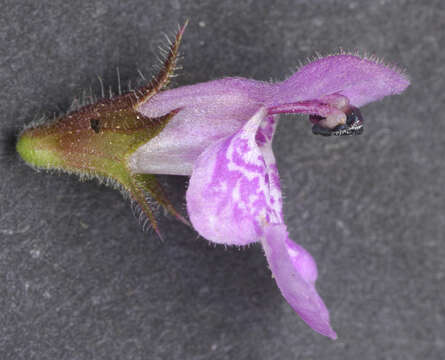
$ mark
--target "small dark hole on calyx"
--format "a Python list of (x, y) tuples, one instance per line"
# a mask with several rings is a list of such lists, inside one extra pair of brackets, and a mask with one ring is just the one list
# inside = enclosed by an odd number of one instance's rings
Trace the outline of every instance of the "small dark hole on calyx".
[(100, 131), (100, 123), (99, 119), (91, 119), (90, 122), (91, 128), (96, 132), (94, 133), (99, 133)]

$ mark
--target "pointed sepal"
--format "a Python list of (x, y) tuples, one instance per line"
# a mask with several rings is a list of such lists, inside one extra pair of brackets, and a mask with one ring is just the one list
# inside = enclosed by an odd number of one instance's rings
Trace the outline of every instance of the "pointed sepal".
[(132, 176), (133, 180), (137, 187), (142, 189), (152, 198), (162, 206), (166, 210), (172, 215), (185, 224), (191, 226), (189, 222), (178, 212), (169, 200), (163, 188), (157, 180), (155, 175), (149, 174), (134, 174)]
[(141, 88), (137, 90), (138, 98), (138, 105), (144, 103), (154, 95), (168, 86), (172, 78), (177, 67), (177, 61), (179, 53), (179, 47), (185, 30), (188, 24), (188, 19), (181, 28), (180, 27), (175, 37), (168, 50), (164, 61), (162, 65), (161, 69), (155, 77), (150, 81), (148, 85)]

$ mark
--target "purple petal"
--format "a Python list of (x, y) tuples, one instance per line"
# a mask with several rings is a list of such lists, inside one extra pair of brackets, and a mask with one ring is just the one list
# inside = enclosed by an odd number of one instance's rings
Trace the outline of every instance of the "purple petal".
[(325, 305), (315, 289), (315, 282), (317, 278), (317, 270), (315, 262), (312, 257), (305, 249), (291, 241), (288, 236), (285, 224), (278, 224), (265, 227), (265, 236), (262, 241), (263, 247), (272, 273), (284, 297), (291, 306), (309, 326), (319, 333), (334, 339), (338, 338), (335, 331), (331, 328), (329, 318), (329, 313)]
[[(278, 177), (270, 144), (271, 137), (267, 139), (268, 129), (270, 122), (265, 108), (261, 108), (237, 133), (210, 146), (201, 154), (195, 164), (186, 196), (189, 216), (194, 227), (204, 238), (218, 243), (242, 245), (257, 241), (263, 234), (263, 227), (266, 223), (282, 221), (281, 206), (281, 194)], [(256, 137), (260, 126), (264, 134), (265, 142), (258, 146)], [(266, 125), (261, 126), (265, 121)]]
[(138, 111), (149, 117), (156, 117), (176, 109), (181, 109), (167, 125), (160, 134), (137, 150), (132, 156), (130, 165), (135, 171), (151, 173), (186, 175), (191, 174), (194, 162), (206, 147), (219, 140), (235, 133), (256, 113), (266, 97), (272, 92), (275, 85), (258, 81), (235, 78), (228, 78), (219, 80), (187, 86), (161, 92), (145, 103), (139, 106)]
[(400, 94), (409, 84), (408, 78), (397, 68), (385, 65), (376, 60), (352, 55), (336, 55), (319, 59), (304, 66), (288, 79), (279, 84), (279, 89), (270, 102), (270, 106), (309, 100), (321, 99), (324, 95), (339, 94), (347, 97), (352, 105), (359, 107), (389, 95)]
[(408, 78), (398, 70), (373, 60), (351, 55), (337, 55), (320, 59), (305, 66), (284, 82), (274, 84), (239, 78), (227, 78), (165, 91), (159, 93), (137, 107), (142, 114), (149, 117), (158, 117), (176, 109), (181, 109), (166, 126), (159, 135), (135, 151), (130, 158), (129, 165), (133, 172), (165, 174), (190, 175), (195, 161), (205, 148), (211, 144), (236, 132), (263, 106), (267, 108), (270, 114), (283, 113), (306, 113), (325, 117), (325, 125), (331, 128), (345, 122), (344, 108), (341, 103), (360, 106), (388, 95), (397, 94), (403, 91), (409, 84)]

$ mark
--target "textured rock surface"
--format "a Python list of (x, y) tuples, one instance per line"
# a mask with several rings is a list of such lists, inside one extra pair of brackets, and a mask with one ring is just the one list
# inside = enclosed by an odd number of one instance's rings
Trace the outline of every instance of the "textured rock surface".
[[(445, 7), (443, 1), (218, 1), (129, 1), (105, 0), (88, 2), (6, 1), (0, 14), (0, 81), (2, 85), (0, 131), (0, 346), (3, 359), (401, 359), (440, 359), (445, 350), (445, 197), (442, 186), (445, 175), (445, 77)], [(343, 48), (367, 51), (408, 69), (413, 84), (403, 96), (389, 98), (361, 109), (367, 123), (364, 136), (351, 138), (324, 138), (312, 136), (308, 121), (289, 116), (282, 120), (274, 144), (286, 197), (285, 210), (291, 237), (306, 247), (318, 260), (320, 276), (318, 287), (331, 311), (332, 322), (340, 337), (335, 343), (311, 331), (284, 301), (270, 276), (262, 251), (257, 245), (243, 250), (213, 246), (173, 219), (163, 219), (165, 243), (150, 233), (142, 233), (127, 204), (117, 192), (94, 183), (79, 183), (76, 178), (33, 172), (14, 153), (14, 134), (40, 114), (67, 109), (74, 95), (91, 86), (98, 91), (97, 74), (116, 87), (115, 67), (119, 66), (122, 82), (137, 81), (137, 68), (149, 75), (163, 40), (162, 32), (172, 33), (188, 17), (192, 18), (183, 43), (184, 69), (176, 84), (186, 84), (232, 75), (265, 79), (283, 79), (301, 59)], [(175, 177), (164, 178), (179, 205), (183, 202), (186, 178)]]

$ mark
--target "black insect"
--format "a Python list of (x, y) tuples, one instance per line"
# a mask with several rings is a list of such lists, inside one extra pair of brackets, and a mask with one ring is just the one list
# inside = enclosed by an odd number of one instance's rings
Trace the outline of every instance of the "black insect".
[(316, 115), (312, 115), (311, 118), (315, 120), (312, 129), (313, 134), (317, 135), (328, 136), (335, 135), (333, 136), (359, 135), (363, 133), (364, 127), (364, 121), (361, 113), (359, 109), (350, 105), (345, 111), (346, 119), (346, 124), (340, 124), (332, 129), (324, 127), (319, 124), (319, 120), (324, 119), (321, 117)]

